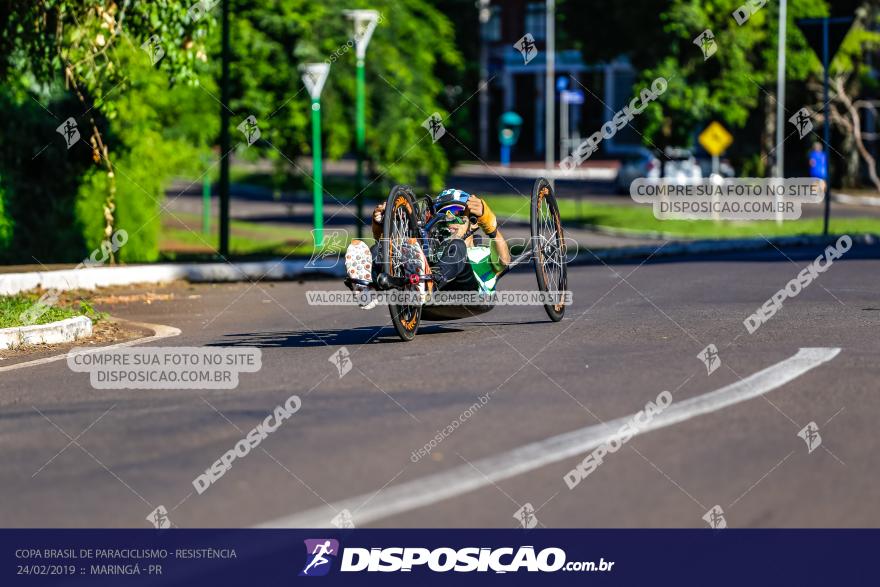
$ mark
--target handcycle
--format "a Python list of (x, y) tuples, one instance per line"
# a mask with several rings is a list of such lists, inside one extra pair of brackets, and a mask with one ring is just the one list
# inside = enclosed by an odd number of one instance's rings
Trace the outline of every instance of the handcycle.
[[(399, 185), (393, 187), (387, 199), (383, 222), (383, 240), (377, 256), (379, 274), (373, 283), (349, 279), (345, 281), (350, 284), (372, 285), (381, 290), (398, 290), (415, 294), (405, 298), (413, 303), (389, 304), (391, 319), (397, 333), (403, 341), (414, 339), (422, 320), (446, 320), (463, 318), (480, 314), (492, 309), (492, 304), (466, 305), (434, 305), (418, 302), (419, 284), (432, 282), (432, 274), (410, 274), (406, 269), (403, 251), (405, 245), (419, 244), (428, 260), (434, 259), (437, 240), (430, 235), (433, 218), (433, 202), (429, 196), (416, 197), (409, 186)], [(567, 287), (566, 248), (558, 207), (550, 183), (544, 178), (538, 178), (534, 184), (530, 205), (530, 240), (495, 280), (517, 267), (529, 263), (533, 264), (539, 290), (550, 296), (543, 308), (554, 323), (563, 319), (565, 308), (564, 293)], [(470, 218), (471, 227), (466, 236), (472, 236), (478, 229), (475, 218)]]

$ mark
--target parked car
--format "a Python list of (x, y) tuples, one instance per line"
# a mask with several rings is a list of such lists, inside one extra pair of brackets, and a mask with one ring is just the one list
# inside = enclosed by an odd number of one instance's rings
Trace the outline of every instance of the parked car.
[(617, 193), (629, 195), (630, 191), (630, 185), (634, 180), (642, 178), (649, 178), (656, 179), (660, 177), (661, 162), (650, 150), (644, 148), (640, 148), (631, 152), (621, 155), (621, 164), (615, 184)]
[(700, 165), (697, 161), (692, 152), (686, 149), (667, 147), (664, 152), (663, 171), (662, 178), (682, 184), (691, 181), (699, 180), (703, 178), (702, 170)]
[(658, 180), (662, 178), (677, 183), (683, 183), (702, 179), (704, 175), (701, 165), (690, 150), (679, 148), (668, 148), (663, 151), (662, 160), (651, 151), (645, 148), (639, 148), (621, 155), (621, 165), (616, 182), (616, 190), (622, 194), (629, 194), (631, 184), (634, 180), (642, 178)]
[[(736, 177), (736, 173), (733, 167), (727, 159), (721, 159), (719, 163), (719, 175), (723, 178), (729, 178)], [(713, 174), (712, 165), (712, 159), (710, 158), (703, 157), (697, 159), (700, 168), (704, 177), (709, 177)]]

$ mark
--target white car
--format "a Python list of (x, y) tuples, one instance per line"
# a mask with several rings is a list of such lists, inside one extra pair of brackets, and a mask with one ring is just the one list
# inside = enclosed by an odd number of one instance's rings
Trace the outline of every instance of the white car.
[(702, 169), (694, 156), (689, 150), (676, 148), (667, 147), (664, 152), (666, 160), (663, 163), (663, 179), (671, 180), (676, 184), (683, 184), (701, 180), (703, 177)]

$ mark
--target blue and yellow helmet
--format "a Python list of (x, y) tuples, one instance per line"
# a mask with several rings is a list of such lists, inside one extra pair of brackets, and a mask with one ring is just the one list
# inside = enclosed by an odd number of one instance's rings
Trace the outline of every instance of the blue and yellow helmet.
[(434, 201), (434, 209), (435, 213), (438, 217), (461, 216), (466, 209), (466, 204), (470, 194), (461, 190), (453, 189), (446, 189), (441, 192)]

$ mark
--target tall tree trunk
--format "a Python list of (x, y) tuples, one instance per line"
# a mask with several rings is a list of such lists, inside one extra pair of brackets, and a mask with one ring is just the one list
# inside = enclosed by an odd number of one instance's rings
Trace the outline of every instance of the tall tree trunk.
[(775, 129), (776, 125), (776, 105), (775, 92), (768, 92), (764, 94), (764, 122), (762, 130), (760, 143), (761, 147), (761, 152), (760, 167), (757, 171), (759, 175), (767, 176), (771, 173), (776, 159)]

